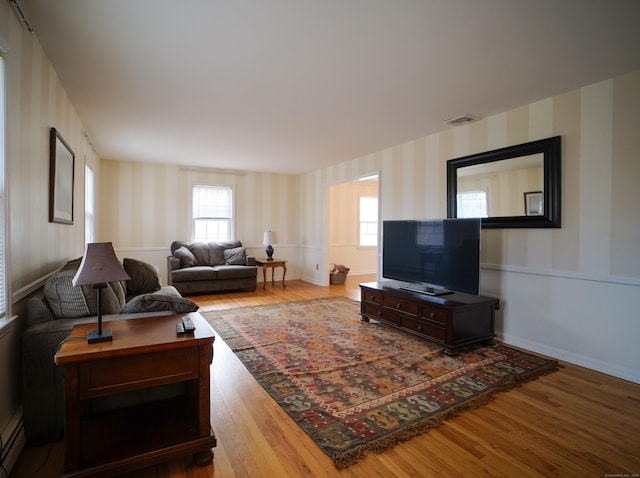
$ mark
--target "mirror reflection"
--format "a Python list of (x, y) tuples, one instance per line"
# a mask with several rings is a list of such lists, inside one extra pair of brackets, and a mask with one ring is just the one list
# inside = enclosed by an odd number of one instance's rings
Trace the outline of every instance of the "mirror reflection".
[[(544, 158), (542, 153), (535, 154), (464, 167), (457, 170), (457, 217), (462, 218), (485, 217), (502, 217), (543, 214), (543, 205), (540, 200), (544, 190)], [(533, 192), (538, 194), (534, 199)]]
[(472, 155), (447, 161), (447, 216), (453, 218), (466, 218), (481, 217), (483, 228), (525, 228), (530, 227), (553, 228), (561, 227), (560, 215), (561, 137), (558, 136)]

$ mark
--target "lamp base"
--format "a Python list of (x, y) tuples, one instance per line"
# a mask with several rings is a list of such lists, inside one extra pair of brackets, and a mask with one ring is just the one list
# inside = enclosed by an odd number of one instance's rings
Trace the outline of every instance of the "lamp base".
[(102, 334), (99, 334), (98, 329), (93, 329), (88, 331), (87, 336), (88, 342), (89, 344), (94, 343), (104, 342), (113, 340), (113, 337), (111, 328), (102, 328)]
[(269, 261), (273, 261), (273, 255), (274, 251), (273, 247), (269, 244), (266, 249), (267, 259)]

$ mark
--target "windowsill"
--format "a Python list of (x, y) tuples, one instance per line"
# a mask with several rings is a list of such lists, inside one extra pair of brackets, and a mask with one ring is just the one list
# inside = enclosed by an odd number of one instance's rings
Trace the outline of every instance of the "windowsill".
[(17, 316), (14, 316), (9, 318), (7, 317), (0, 319), (0, 338), (4, 336), (9, 333), (12, 327), (16, 322)]

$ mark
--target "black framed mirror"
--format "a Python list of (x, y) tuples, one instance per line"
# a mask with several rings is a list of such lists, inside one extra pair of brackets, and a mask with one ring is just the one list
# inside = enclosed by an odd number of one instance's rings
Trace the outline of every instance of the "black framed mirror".
[(467, 217), (482, 217), (482, 228), (561, 228), (561, 136), (550, 138), (449, 160), (447, 164), (447, 214), (448, 218)]

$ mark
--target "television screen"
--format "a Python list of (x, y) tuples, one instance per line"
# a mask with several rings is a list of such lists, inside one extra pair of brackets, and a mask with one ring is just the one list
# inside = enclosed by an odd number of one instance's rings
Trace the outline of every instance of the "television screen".
[(396, 220), (383, 222), (383, 277), (406, 282), (420, 286), (408, 288), (421, 292), (436, 294), (454, 291), (479, 295), (480, 253), (480, 219), (442, 219), (440, 220)]

